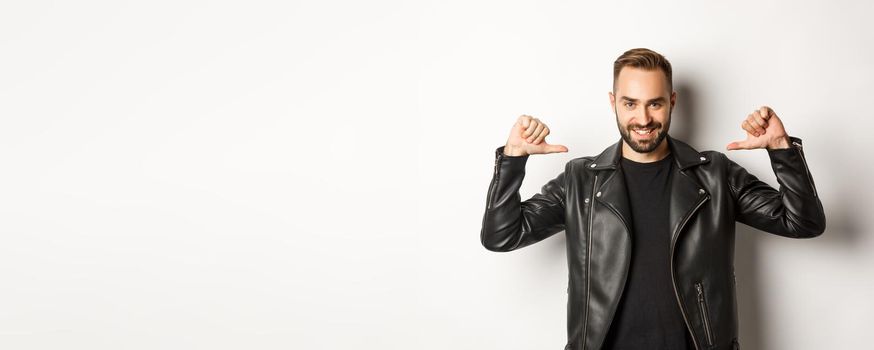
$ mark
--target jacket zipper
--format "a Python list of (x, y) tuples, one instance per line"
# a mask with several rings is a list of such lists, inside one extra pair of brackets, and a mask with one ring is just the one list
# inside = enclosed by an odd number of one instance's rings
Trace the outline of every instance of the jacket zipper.
[(695, 286), (697, 293), (697, 298), (699, 307), (705, 330), (708, 346), (712, 346), (713, 342), (708, 313), (706, 301), (704, 297), (703, 287), (701, 282), (696, 282)]
[(582, 331), (583, 335), (582, 341), (584, 350), (587, 345), (587, 335), (590, 293), (590, 281), (591, 259), (592, 241), (591, 243), (592, 235), (592, 224), (594, 204), (594, 199), (598, 176), (595, 175), (590, 196), (589, 204), (588, 236), (586, 245), (587, 249), (586, 272), (586, 299), (584, 323)]
[[(671, 275), (672, 285), (677, 302), (681, 309), (681, 313), (688, 328), (691, 332), (692, 328), (687, 317), (684, 307), (677, 291), (674, 273), (674, 263), (673, 258), (675, 241), (673, 239), (671, 243), (670, 257)], [(688, 215), (684, 218), (674, 236), (678, 237), (688, 220), (698, 209), (705, 202), (710, 198), (705, 196)], [(691, 338), (692, 338), (695, 349), (700, 349), (693, 332)]]
[(796, 141), (793, 141), (792, 144), (798, 147), (795, 147), (796, 150), (801, 158), (803, 163), (805, 167), (805, 171), (808, 178), (809, 183), (814, 193), (814, 197), (817, 197), (817, 192), (811, 176), (810, 171), (806, 162), (804, 155), (802, 151), (802, 145)]
[(501, 163), (503, 160), (503, 154), (496, 156), (495, 161), (493, 179), (489, 192), (487, 195), (487, 209), (492, 209), (493, 205), (494, 198), (496, 194), (499, 184), (500, 186), (500, 181), (499, 172)]

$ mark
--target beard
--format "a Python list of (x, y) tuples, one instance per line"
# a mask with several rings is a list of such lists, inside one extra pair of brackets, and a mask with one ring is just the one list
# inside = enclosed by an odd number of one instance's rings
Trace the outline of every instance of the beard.
[[(619, 122), (618, 114), (615, 110), (617, 125), (623, 140), (635, 151), (639, 153), (647, 153), (651, 152), (657, 148), (667, 135), (670, 126), (671, 116), (669, 111), (669, 116), (667, 119), (667, 124), (663, 126), (662, 124), (653, 120), (648, 125), (630, 124), (626, 127), (623, 127)], [(653, 132), (657, 132), (656, 137), (651, 140), (646, 140), (638, 141), (633, 139), (631, 134), (635, 128), (652, 128)]]

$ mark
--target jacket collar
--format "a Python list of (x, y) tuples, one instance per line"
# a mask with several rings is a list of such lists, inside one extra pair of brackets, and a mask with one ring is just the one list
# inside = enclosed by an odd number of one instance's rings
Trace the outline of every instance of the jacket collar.
[[(690, 167), (706, 163), (711, 160), (684, 142), (678, 140), (673, 138), (669, 135), (666, 135), (665, 140), (674, 156), (675, 162), (680, 171)], [(621, 138), (618, 141), (601, 152), (587, 168), (591, 170), (595, 170), (616, 169), (621, 158), (623, 142)]]

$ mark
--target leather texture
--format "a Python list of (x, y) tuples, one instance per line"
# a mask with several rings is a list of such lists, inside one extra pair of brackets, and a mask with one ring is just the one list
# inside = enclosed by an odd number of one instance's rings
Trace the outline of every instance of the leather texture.
[[(804, 156), (801, 139), (790, 136), (791, 148), (767, 150), (780, 189), (774, 189), (716, 150), (699, 152), (685, 143), (667, 136), (666, 140), (675, 158), (669, 214), (671, 233), (671, 270), (677, 304), (694, 339), (696, 349), (739, 349), (738, 326), (734, 268), (735, 222), (740, 222), (769, 233), (792, 238), (809, 238), (821, 235), (825, 229), (825, 215)], [(600, 349), (613, 318), (624, 288), (631, 255), (631, 220), (627, 192), (619, 163), (622, 141), (620, 140), (598, 155), (575, 158), (567, 162), (563, 171), (543, 186), (540, 192), (522, 202), (519, 192), (524, 176), (528, 156), (508, 156), (503, 154), (503, 146), (496, 149), (494, 173), (488, 191), (481, 232), (481, 243), (488, 251), (507, 252), (528, 246), (564, 230), (566, 237), (568, 266), (567, 337), (566, 350)]]

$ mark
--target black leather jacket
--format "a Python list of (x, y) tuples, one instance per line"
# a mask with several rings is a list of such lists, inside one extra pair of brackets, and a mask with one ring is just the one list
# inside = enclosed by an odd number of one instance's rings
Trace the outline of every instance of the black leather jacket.
[[(671, 248), (671, 271), (676, 299), (697, 349), (739, 349), (734, 266), (735, 221), (740, 222), (770, 233), (791, 238), (807, 238), (819, 236), (825, 229), (825, 216), (804, 156), (800, 138), (790, 137), (792, 145), (789, 149), (767, 150), (780, 190), (761, 181), (718, 151), (699, 152), (688, 145), (668, 136), (666, 140), (675, 159), (670, 206)], [(488, 192), (481, 233), (481, 244), (490, 251), (507, 252), (528, 246), (563, 230), (566, 236), (568, 266), (567, 341), (566, 350), (600, 349), (623, 291), (631, 255), (630, 207), (619, 161), (621, 156), (621, 140), (596, 156), (579, 157), (568, 161), (563, 172), (543, 186), (541, 192), (524, 201), (520, 200), (519, 189), (524, 178), (527, 156), (512, 157), (503, 154), (503, 146), (497, 149), (493, 176)]]

